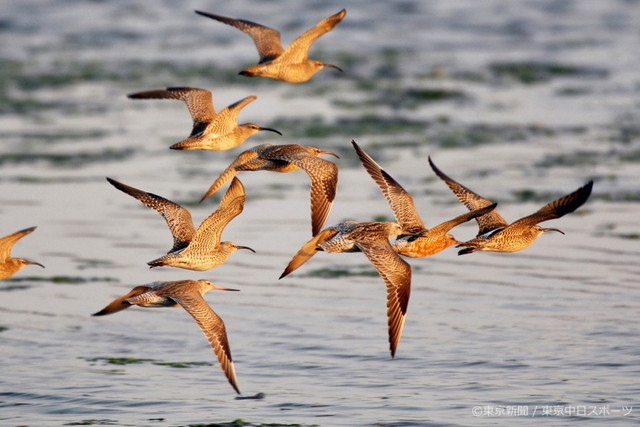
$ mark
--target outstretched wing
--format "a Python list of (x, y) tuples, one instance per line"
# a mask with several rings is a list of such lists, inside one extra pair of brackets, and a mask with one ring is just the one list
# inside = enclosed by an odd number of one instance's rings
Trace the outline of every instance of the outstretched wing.
[(311, 45), (322, 35), (330, 31), (343, 19), (346, 14), (346, 10), (342, 9), (341, 11), (320, 21), (313, 27), (295, 39), (282, 53), (276, 62), (291, 63), (298, 63), (306, 61), (308, 58), (308, 51)]
[(164, 89), (147, 91), (130, 94), (127, 96), (132, 99), (173, 99), (183, 101), (187, 107), (193, 120), (193, 128), (190, 136), (196, 136), (202, 133), (216, 116), (214, 107), (212, 93), (205, 89), (186, 87), (171, 87)]
[(395, 253), (386, 236), (382, 236), (378, 240), (356, 241), (356, 245), (363, 251), (369, 260), (377, 270), (385, 282), (387, 290), (387, 309), (388, 325), (390, 349), (392, 357), (394, 357), (402, 333), (410, 295), (411, 281), (411, 267)]
[(255, 100), (258, 96), (252, 95), (253, 96), (248, 96), (239, 101), (230, 105), (222, 110), (216, 117), (208, 128), (208, 134), (218, 135), (222, 136), (233, 132), (237, 126), (237, 118), (238, 114), (246, 105)]
[(220, 366), (232, 387), (240, 394), (238, 385), (229, 345), (225, 326), (223, 321), (213, 310), (207, 303), (200, 294), (194, 292), (187, 294), (172, 295), (172, 299), (179, 303), (194, 319), (206, 337), (215, 354)]
[(195, 230), (191, 216), (188, 210), (177, 204), (160, 196), (137, 189), (107, 177), (106, 179), (116, 188), (133, 197), (140, 201), (148, 207), (157, 211), (165, 220), (172, 234), (175, 243), (169, 252), (173, 252), (181, 249), (187, 246), (191, 241), (195, 234)]
[[(460, 201), (471, 211), (486, 207), (495, 203), (484, 198), (471, 190), (455, 181), (445, 174), (438, 168), (437, 168), (429, 156), (429, 163), (434, 172), (446, 183)], [(479, 231), (477, 235), (479, 236), (497, 229), (507, 227), (507, 223), (497, 210), (494, 209), (485, 214), (475, 218), (479, 226)]]
[(280, 275), (279, 279), (281, 279), (297, 269), (318, 252), (318, 245), (327, 241), (335, 236), (340, 231), (333, 228), (328, 228), (323, 230), (302, 246), (302, 247), (292, 259), (286, 267), (282, 274)]
[(411, 233), (419, 233), (427, 230), (418, 213), (411, 195), (405, 191), (403, 187), (384, 170), (361, 148), (352, 139), (352, 143), (365, 169), (376, 183), (387, 200), (392, 210), (397, 221), (406, 232)]
[(11, 234), (0, 239), (0, 262), (5, 260), (9, 258), (11, 254), (12, 247), (17, 241), (28, 234), (32, 233), (37, 227), (35, 226), (28, 228), (24, 229)]
[(91, 315), (94, 316), (101, 316), (115, 313), (125, 309), (131, 307), (130, 303), (125, 301), (128, 299), (142, 294), (152, 290), (152, 287), (142, 285), (134, 287), (129, 293), (115, 299), (101, 310)]
[(553, 201), (544, 206), (534, 213), (528, 216), (522, 218), (516, 221), (512, 224), (515, 228), (519, 224), (523, 224), (534, 225), (544, 221), (559, 218), (574, 211), (585, 203), (589, 197), (591, 193), (593, 185), (593, 181), (589, 181), (586, 185), (567, 195)]
[(226, 17), (196, 10), (195, 12), (201, 15), (218, 21), (234, 27), (249, 35), (253, 40), (260, 56), (260, 63), (269, 62), (281, 55), (284, 49), (281, 44), (280, 37), (280, 33), (276, 30), (251, 21)]
[(320, 232), (331, 210), (335, 196), (338, 183), (338, 169), (335, 164), (326, 160), (317, 157), (305, 155), (305, 156), (291, 158), (289, 162), (305, 170), (311, 180), (310, 191), (312, 234), (315, 235)]
[(208, 248), (216, 246), (220, 241), (222, 232), (228, 223), (234, 218), (242, 212), (245, 200), (245, 192), (244, 187), (240, 181), (234, 177), (230, 186), (219, 204), (217, 209), (203, 221), (196, 231), (192, 243), (195, 247), (204, 245)]
[(272, 145), (273, 144), (263, 144), (241, 153), (237, 157), (216, 179), (202, 197), (200, 201), (201, 202), (212, 195), (216, 192), (237, 174), (236, 167), (256, 158), (265, 147)]

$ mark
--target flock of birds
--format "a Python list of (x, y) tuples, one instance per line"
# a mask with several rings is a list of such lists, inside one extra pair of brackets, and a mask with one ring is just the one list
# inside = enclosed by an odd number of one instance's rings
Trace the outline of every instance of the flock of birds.
[[(263, 170), (285, 173), (303, 169), (310, 177), (311, 232), (313, 237), (295, 254), (281, 275), (281, 279), (295, 271), (318, 252), (362, 252), (376, 269), (386, 285), (388, 329), (390, 354), (394, 357), (400, 340), (409, 302), (411, 285), (411, 267), (402, 257), (428, 257), (454, 245), (460, 248), (459, 255), (480, 251), (513, 252), (528, 248), (543, 232), (562, 230), (542, 227), (538, 223), (562, 217), (584, 204), (591, 194), (592, 181), (571, 193), (547, 204), (532, 214), (509, 223), (496, 211), (496, 203), (483, 197), (446, 175), (428, 158), (430, 166), (466, 208), (467, 212), (431, 228), (425, 226), (409, 193), (353, 140), (352, 145), (364, 168), (378, 186), (391, 207), (396, 222), (367, 222), (345, 221), (323, 228), (334, 201), (338, 180), (338, 166), (318, 156), (336, 154), (316, 147), (291, 144), (263, 144), (242, 152), (219, 176), (201, 198), (200, 203), (231, 181), (216, 210), (196, 228), (188, 210), (165, 198), (108, 178), (110, 184), (156, 211), (164, 218), (173, 237), (173, 245), (167, 254), (148, 262), (149, 267), (168, 266), (204, 272), (221, 265), (238, 249), (254, 250), (249, 247), (221, 240), (222, 232), (229, 222), (244, 210), (245, 188), (236, 176), (237, 172)], [(159, 281), (135, 287), (128, 293), (115, 299), (93, 316), (112, 314), (135, 305), (145, 307), (183, 307), (194, 319), (208, 340), (227, 379), (236, 392), (240, 393), (224, 323), (202, 297), (209, 290), (236, 290), (217, 286), (208, 280), (181, 280), (177, 281)], [(308, 59), (308, 50), (316, 39), (334, 28), (347, 14), (342, 10), (304, 33), (283, 50), (278, 31), (253, 22), (197, 11), (201, 15), (235, 27), (252, 37), (260, 57), (260, 63), (240, 71), (241, 75), (266, 77), (290, 83), (305, 82), (322, 68), (329, 67), (342, 71), (339, 67)], [(237, 124), (237, 115), (241, 109), (257, 97), (249, 96), (215, 113), (211, 91), (184, 86), (129, 94), (130, 99), (175, 99), (185, 103), (194, 121), (191, 135), (169, 148), (180, 150), (228, 150), (238, 146), (258, 131), (281, 132), (251, 123)], [(0, 280), (10, 277), (26, 265), (39, 263), (9, 256), (17, 240), (34, 231), (34, 226), (0, 239)], [(472, 219), (476, 220), (479, 229), (476, 237), (466, 242), (459, 241), (448, 232), (453, 228)]]

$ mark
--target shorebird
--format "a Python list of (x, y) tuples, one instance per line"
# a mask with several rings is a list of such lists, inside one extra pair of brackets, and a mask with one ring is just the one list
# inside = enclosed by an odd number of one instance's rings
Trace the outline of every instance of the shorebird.
[(412, 233), (412, 235), (399, 235), (392, 244), (393, 249), (401, 255), (409, 257), (425, 257), (433, 255), (453, 245), (462, 243), (447, 232), (458, 225), (485, 214), (496, 207), (495, 203), (466, 213), (444, 222), (430, 229), (425, 226), (418, 213), (411, 195), (393, 178), (374, 161), (356, 142), (352, 141), (357, 154), (366, 170), (372, 178), (378, 185), (389, 204), (397, 221), (405, 231)]
[(248, 96), (216, 113), (213, 103), (213, 97), (211, 92), (205, 89), (185, 87), (169, 87), (169, 88), (135, 93), (127, 95), (130, 99), (173, 99), (183, 101), (186, 105), (193, 119), (193, 125), (191, 133), (188, 138), (170, 146), (171, 149), (180, 150), (193, 150), (198, 149), (216, 151), (228, 150), (240, 145), (252, 135), (260, 131), (271, 131), (283, 135), (278, 130), (257, 125), (253, 123), (246, 123), (238, 125), (237, 120), (238, 113), (248, 104), (256, 99), (256, 96)]
[(290, 83), (299, 83), (308, 81), (312, 76), (322, 68), (329, 67), (342, 71), (338, 66), (308, 59), (308, 51), (310, 47), (319, 37), (333, 29), (347, 14), (344, 9), (336, 14), (324, 19), (294, 40), (285, 50), (282, 46), (279, 31), (250, 21), (230, 18), (196, 10), (196, 13), (234, 27), (249, 35), (255, 43), (260, 59), (259, 64), (247, 68), (239, 72), (240, 75), (252, 77), (256, 76), (270, 78)]
[(394, 357), (402, 332), (409, 300), (411, 284), (411, 267), (394, 251), (389, 242), (390, 238), (406, 233), (398, 223), (392, 222), (366, 222), (344, 221), (336, 225), (324, 229), (304, 245), (281, 274), (280, 279), (288, 275), (311, 257), (306, 254), (321, 251), (332, 253), (347, 252), (363, 252), (376, 269), (386, 284), (387, 294), (387, 310), (389, 341), (391, 356)]
[(174, 238), (174, 244), (168, 254), (147, 263), (151, 268), (161, 266), (168, 266), (200, 271), (208, 270), (223, 264), (232, 253), (239, 249), (245, 249), (256, 252), (247, 246), (240, 246), (228, 241), (220, 241), (222, 231), (231, 220), (242, 212), (245, 199), (244, 187), (238, 179), (234, 178), (229, 188), (219, 204), (217, 210), (204, 220), (196, 230), (189, 211), (176, 203), (154, 194), (146, 192), (124, 184), (107, 177), (108, 181), (116, 188), (137, 199), (147, 206), (161, 214), (166, 221)]
[(10, 277), (27, 265), (37, 265), (44, 268), (44, 266), (37, 262), (30, 261), (20, 258), (11, 258), (11, 252), (12, 248), (17, 241), (26, 235), (32, 233), (36, 228), (36, 226), (21, 230), (10, 235), (4, 237), (0, 239), (0, 280), (6, 279)]
[(332, 155), (338, 158), (337, 154), (311, 146), (304, 146), (293, 144), (282, 145), (268, 144), (263, 144), (243, 152), (221, 173), (201, 199), (201, 202), (213, 194), (240, 171), (249, 171), (266, 170), (276, 172), (285, 173), (302, 169), (309, 175), (311, 182), (310, 191), (312, 232), (313, 236), (320, 231), (331, 210), (337, 187), (338, 171), (336, 164), (317, 157), (324, 154)]
[(159, 281), (135, 287), (127, 294), (117, 298), (101, 310), (93, 314), (93, 316), (101, 316), (115, 313), (134, 305), (145, 307), (173, 307), (182, 306), (194, 319), (208, 340), (227, 379), (236, 392), (240, 395), (224, 322), (204, 300), (203, 295), (211, 290), (238, 291), (234, 289), (219, 287), (207, 280), (181, 280), (179, 281)]
[[(498, 212), (494, 210), (476, 218), (479, 225), (479, 233), (474, 239), (461, 243), (456, 247), (465, 247), (459, 251), (458, 255), (468, 254), (476, 251), (511, 252), (519, 251), (528, 248), (543, 232), (554, 231), (565, 233), (556, 228), (542, 228), (536, 224), (549, 220), (559, 218), (574, 211), (586, 202), (592, 192), (593, 180), (571, 193), (547, 204), (532, 214), (524, 217), (510, 224), (506, 222)], [(493, 203), (450, 178), (439, 169), (435, 165), (429, 156), (429, 163), (434, 171), (450, 188), (460, 201), (470, 210), (481, 208)]]

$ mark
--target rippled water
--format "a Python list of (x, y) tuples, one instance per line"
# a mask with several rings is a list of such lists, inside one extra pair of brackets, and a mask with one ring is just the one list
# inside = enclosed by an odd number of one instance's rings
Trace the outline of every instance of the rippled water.
[[(3, 235), (37, 224), (38, 229), (16, 245), (12, 254), (42, 262), (47, 269), (30, 266), (0, 284), (1, 425), (203, 425), (236, 421), (236, 425), (512, 425), (543, 421), (556, 425), (580, 421), (625, 425), (640, 420), (639, 247), (640, 154), (639, 1), (482, 1), (326, 2), (309, 7), (306, 2), (203, 2), (81, 1), (44, 2), (27, 0), (0, 5), (0, 97), (0, 209)], [(429, 154), (450, 175), (500, 204), (501, 214), (512, 221), (594, 178), (594, 193), (583, 209), (551, 223), (567, 233), (544, 235), (528, 250), (511, 254), (478, 253), (459, 258), (453, 248), (426, 259), (412, 259), (413, 287), (406, 325), (395, 360), (388, 355), (383, 282), (361, 254), (319, 254), (291, 276), (276, 280), (292, 255), (309, 237), (308, 179), (305, 174), (245, 173), (239, 176), (248, 191), (245, 211), (226, 228), (223, 238), (257, 249), (235, 253), (225, 265), (206, 273), (166, 268), (149, 270), (145, 263), (167, 251), (172, 241), (162, 218), (106, 183), (106, 175), (189, 206), (197, 223), (207, 216), (218, 202), (195, 203), (221, 170), (243, 149), (265, 142), (311, 144), (339, 152), (340, 187), (328, 225), (346, 219), (392, 218), (384, 198), (358, 162), (349, 140), (354, 139), (411, 192), (428, 227), (465, 211), (427, 165)], [(264, 393), (264, 399), (236, 400), (201, 333), (183, 309), (132, 309), (101, 319), (89, 315), (134, 286), (152, 281), (207, 278), (222, 286), (240, 288), (240, 293), (211, 292), (205, 297), (226, 323), (243, 397)], [(193, 8), (255, 20), (283, 30), (283, 43), (344, 6), (349, 13), (343, 22), (314, 45), (311, 55), (344, 67), (344, 74), (328, 68), (301, 86), (241, 77), (236, 72), (257, 60), (250, 39), (235, 29), (195, 15)], [(255, 93), (259, 98), (240, 113), (240, 120), (278, 128), (285, 136), (259, 134), (229, 152), (178, 152), (166, 148), (188, 135), (191, 121), (183, 104), (169, 101), (130, 101), (124, 94), (165, 86), (192, 86), (212, 89), (217, 109)], [(459, 240), (472, 237), (476, 226), (470, 222), (453, 230)]]

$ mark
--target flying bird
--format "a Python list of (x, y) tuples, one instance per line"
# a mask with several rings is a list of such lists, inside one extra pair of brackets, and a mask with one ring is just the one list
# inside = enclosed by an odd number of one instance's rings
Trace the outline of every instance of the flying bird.
[(295, 144), (278, 145), (272, 144), (263, 144), (243, 152), (221, 173), (201, 199), (201, 202), (216, 192), (240, 171), (249, 171), (266, 170), (276, 172), (285, 173), (303, 169), (308, 175), (311, 181), (310, 194), (312, 231), (312, 235), (318, 234), (331, 210), (337, 188), (338, 172), (337, 166), (333, 163), (317, 157), (326, 154), (338, 157), (335, 153), (310, 146), (303, 146)]
[(261, 131), (270, 131), (283, 135), (278, 130), (251, 123), (237, 124), (237, 115), (246, 105), (255, 100), (257, 96), (248, 96), (237, 102), (228, 106), (218, 113), (214, 109), (212, 92), (204, 89), (187, 87), (168, 87), (170, 88), (133, 93), (127, 96), (132, 99), (171, 99), (183, 101), (186, 105), (193, 120), (193, 125), (191, 133), (188, 138), (170, 146), (171, 149), (180, 150), (197, 150), (195, 149), (218, 151), (228, 150), (240, 145), (252, 135)]
[(93, 316), (101, 316), (115, 313), (134, 305), (145, 307), (173, 307), (182, 306), (194, 319), (208, 340), (227, 379), (236, 392), (240, 394), (225, 327), (223, 320), (217, 315), (204, 299), (202, 295), (211, 290), (237, 291), (238, 290), (219, 287), (207, 280), (181, 280), (179, 281), (159, 281), (135, 287), (128, 293), (114, 300), (101, 310), (93, 314)]
[[(571, 193), (547, 204), (532, 214), (524, 217), (510, 224), (495, 210), (475, 218), (479, 225), (478, 235), (474, 239), (461, 243), (456, 247), (464, 247), (457, 254), (462, 255), (477, 251), (510, 252), (519, 251), (528, 248), (543, 232), (554, 231), (564, 234), (561, 230), (554, 228), (543, 228), (536, 224), (541, 222), (559, 218), (574, 211), (586, 202), (592, 192), (593, 180)], [(475, 210), (493, 204), (490, 200), (486, 199), (464, 186), (455, 181), (438, 169), (429, 156), (429, 163), (434, 171), (450, 188), (460, 201), (470, 210)]]
[(402, 333), (410, 295), (411, 281), (411, 266), (396, 253), (389, 242), (390, 238), (406, 233), (398, 223), (392, 222), (363, 222), (345, 221), (334, 226), (324, 229), (303, 246), (293, 258), (280, 277), (285, 277), (309, 259), (308, 254), (323, 251), (332, 253), (347, 252), (363, 252), (378, 272), (385, 283), (387, 292), (387, 313), (389, 341), (391, 356), (394, 357)]
[(273, 29), (257, 23), (241, 19), (236, 19), (196, 10), (197, 14), (210, 18), (234, 27), (249, 35), (255, 43), (260, 59), (258, 64), (247, 68), (239, 72), (240, 75), (252, 77), (256, 76), (270, 78), (290, 83), (299, 83), (308, 81), (312, 76), (322, 68), (329, 67), (343, 71), (339, 66), (308, 59), (308, 51), (311, 46), (319, 37), (333, 29), (347, 14), (344, 9), (334, 15), (324, 19), (294, 40), (285, 50), (282, 45), (279, 31)]
[(254, 250), (246, 246), (240, 246), (230, 241), (221, 241), (221, 235), (223, 230), (230, 221), (242, 212), (245, 199), (244, 187), (238, 179), (234, 178), (229, 188), (219, 204), (217, 210), (207, 217), (196, 230), (188, 210), (177, 204), (160, 196), (137, 189), (119, 182), (107, 177), (108, 181), (116, 188), (137, 199), (148, 207), (157, 211), (165, 219), (174, 238), (174, 245), (166, 255), (147, 263), (151, 268), (161, 266), (168, 266), (200, 271), (208, 270), (223, 264), (232, 253), (240, 249)]
[(6, 279), (12, 276), (27, 265), (37, 265), (44, 268), (44, 266), (37, 262), (30, 261), (20, 258), (11, 258), (11, 251), (15, 243), (20, 239), (28, 234), (32, 233), (36, 228), (36, 226), (24, 229), (4, 237), (0, 239), (0, 280)]
[(444, 222), (430, 229), (425, 226), (418, 213), (411, 195), (392, 177), (373, 160), (356, 142), (352, 142), (358, 156), (366, 170), (379, 187), (389, 204), (397, 221), (403, 229), (411, 233), (398, 236), (392, 244), (393, 249), (401, 255), (409, 257), (424, 257), (433, 255), (453, 245), (462, 243), (448, 233), (453, 227), (490, 212), (496, 207), (495, 203), (471, 211)]

